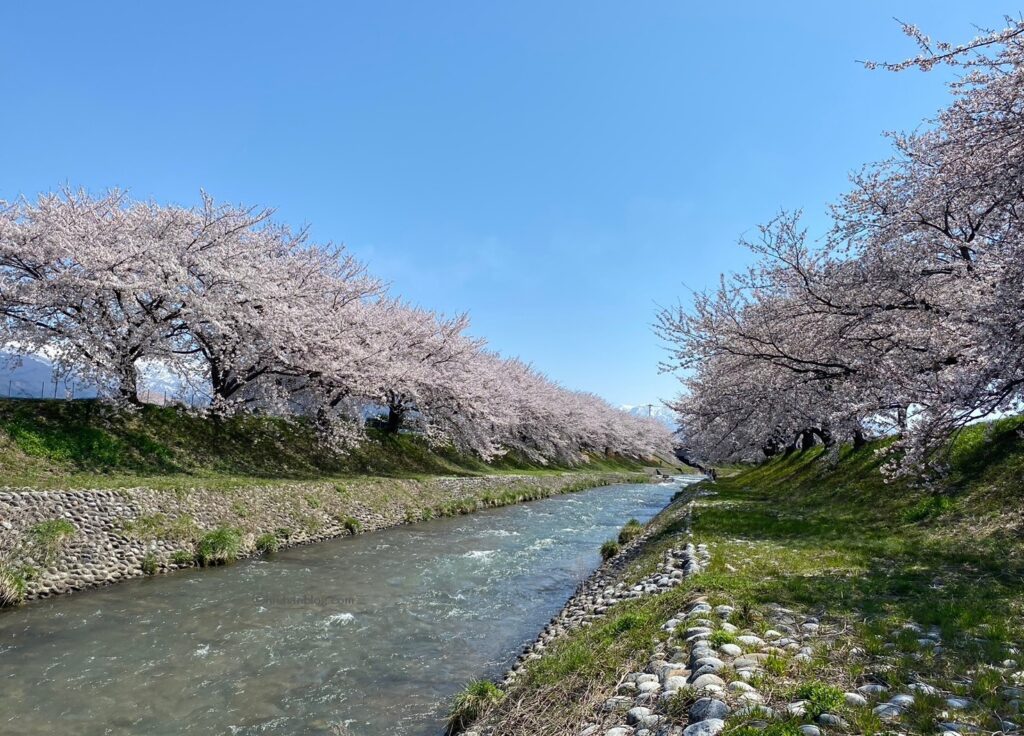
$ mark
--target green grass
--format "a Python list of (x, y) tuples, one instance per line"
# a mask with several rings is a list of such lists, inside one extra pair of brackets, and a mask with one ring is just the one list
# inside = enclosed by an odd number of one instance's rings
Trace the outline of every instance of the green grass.
[(189, 515), (182, 515), (171, 517), (158, 513), (150, 515), (144, 515), (121, 522), (121, 529), (129, 537), (145, 540), (166, 539), (181, 541), (193, 540), (198, 536), (199, 528), (194, 518)]
[(231, 527), (221, 526), (203, 535), (197, 543), (195, 558), (197, 563), (201, 566), (210, 566), (226, 564), (236, 561), (241, 553), (242, 549), (242, 535), (240, 530)]
[(784, 723), (770, 723), (762, 728), (748, 725), (744, 725), (726, 732), (731, 736), (803, 736), (796, 723), (782, 722)]
[(814, 719), (824, 713), (830, 713), (834, 714), (844, 709), (845, 704), (843, 691), (836, 686), (821, 682), (812, 681), (804, 683), (797, 687), (794, 693), (795, 698), (806, 701), (805, 708), (808, 716)]
[(0, 562), (0, 607), (19, 605), (24, 599), (26, 595), (29, 575), (26, 568), (14, 567), (6, 563)]
[(143, 558), (141, 564), (141, 568), (144, 574), (149, 575), (155, 575), (159, 568), (157, 557), (153, 552), (148, 552)]
[(487, 680), (476, 680), (469, 683), (462, 692), (458, 694), (454, 700), (448, 719), (448, 727), (449, 733), (456, 733), (466, 728), (476, 720), (489, 707), (501, 701), (504, 696), (504, 692), (493, 683)]
[[(789, 654), (769, 657), (755, 682), (776, 711), (795, 698), (808, 700), (806, 722), (824, 711), (840, 715), (850, 725), (826, 729), (834, 733), (878, 734), (892, 729), (866, 708), (847, 707), (841, 693), (855, 688), (865, 676), (880, 677), (898, 693), (919, 680), (978, 701), (978, 710), (952, 712), (950, 718), (989, 732), (1001, 729), (994, 713), (1008, 714), (1000, 690), (1013, 685), (1011, 671), (992, 668), (1024, 645), (1024, 420), (1011, 419), (970, 427), (952, 442), (944, 457), (950, 472), (939, 482), (919, 483), (914, 477), (887, 482), (880, 473), (882, 442), (855, 451), (847, 446), (832, 458), (819, 448), (721, 475), (717, 483), (703, 485), (714, 494), (697, 500), (692, 521), (693, 538), (686, 537), (682, 497), (657, 518), (638, 556), (622, 574), (628, 584), (653, 571), (667, 549), (690, 541), (709, 544), (712, 564), (669, 592), (615, 606), (604, 624), (598, 622), (550, 645), (542, 658), (527, 664), (509, 695), (517, 710), (498, 708), (487, 723), (508, 736), (536, 736), (574, 731), (591, 718), (625, 673), (644, 669), (661, 624), (700, 594), (711, 603), (735, 606), (731, 621), (742, 629), (766, 630), (769, 603), (825, 617), (833, 632), (829, 645), (816, 646), (809, 662), (796, 662)], [(897, 730), (914, 733), (936, 733), (943, 698), (919, 695)], [(938, 655), (917, 641), (921, 634), (899, 630), (908, 623), (939, 630), (944, 651)], [(625, 612), (651, 622), (615, 635), (613, 622)], [(797, 722), (771, 723), (770, 736), (797, 736)], [(532, 708), (559, 715), (546, 721), (524, 719), (522, 713)], [(726, 632), (715, 631), (712, 642), (725, 644)], [(747, 733), (737, 721), (725, 733)], [(849, 656), (854, 646), (867, 652), (861, 657)]]
[(614, 675), (622, 658), (640, 650), (646, 651), (649, 647), (653, 636), (657, 636), (660, 623), (657, 614), (647, 606), (626, 604), (618, 614), (599, 626), (590, 627), (571, 639), (556, 644), (548, 655), (537, 661), (527, 671), (525, 686), (532, 689), (559, 688), (568, 680), (582, 678), (605, 680)]
[(600, 548), (600, 552), (602, 559), (607, 560), (619, 554), (620, 550), (620, 545), (614, 540), (611, 539), (604, 542)]
[(737, 639), (737, 635), (722, 629), (719, 629), (712, 632), (712, 633), (709, 637), (709, 641), (712, 647), (717, 649), (719, 647), (725, 644), (736, 643)]
[(643, 530), (643, 526), (637, 519), (630, 519), (623, 527), (620, 531), (618, 537), (618, 544), (625, 545), (640, 535)]
[[(504, 457), (489, 465), (448, 448), (431, 447), (419, 436), (407, 434), (389, 435), (370, 430), (366, 442), (344, 454), (327, 450), (313, 428), (307, 421), (248, 415), (225, 418), (205, 417), (176, 408), (147, 405), (128, 412), (97, 401), (0, 400), (0, 474), (7, 485), (40, 488), (92, 487), (113, 488), (143, 485), (154, 488), (185, 489), (198, 486), (227, 489), (272, 483), (371, 475), (410, 478), (438, 475), (471, 475), (501, 473), (549, 474), (566, 468), (538, 465), (513, 456)], [(640, 470), (640, 463), (615, 458), (593, 457), (585, 468), (594, 471)], [(344, 483), (337, 483), (339, 492), (345, 491)]]
[(280, 547), (281, 542), (278, 536), (272, 533), (264, 533), (257, 537), (255, 541), (255, 549), (262, 554), (271, 554), (277, 551)]
[(171, 554), (170, 559), (172, 563), (179, 565), (191, 565), (195, 563), (195, 554), (186, 550), (177, 550)]
[(73, 523), (63, 518), (57, 518), (41, 521), (31, 526), (27, 531), (27, 541), (34, 554), (38, 554), (44, 561), (51, 562), (55, 559), (62, 544), (76, 533), (76, 529)]

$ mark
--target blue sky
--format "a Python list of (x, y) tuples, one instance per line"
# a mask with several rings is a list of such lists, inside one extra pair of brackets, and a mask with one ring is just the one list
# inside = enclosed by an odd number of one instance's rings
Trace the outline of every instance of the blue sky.
[(221, 200), (275, 206), (282, 221), (311, 225), (314, 238), (344, 243), (412, 302), (449, 312), (467, 310), (493, 348), (525, 358), (567, 386), (594, 391), (617, 403), (643, 404), (674, 393), (675, 381), (656, 372), (662, 351), (649, 328), (658, 304), (670, 304), (747, 262), (737, 238), (782, 208), (804, 207), (811, 225), (823, 226), (826, 205), (845, 189), (848, 172), (888, 153), (882, 130), (912, 128), (946, 102), (942, 74), (868, 72), (856, 59), (901, 59), (915, 51), (892, 17), (914, 22), (934, 36), (963, 41), (1020, 9), (988, 2), (596, 2), (164, 3), (20, 3), (4, 8), (0, 64), (0, 199), (33, 194), (63, 185), (128, 188), (135, 197), (191, 204), (202, 187)]

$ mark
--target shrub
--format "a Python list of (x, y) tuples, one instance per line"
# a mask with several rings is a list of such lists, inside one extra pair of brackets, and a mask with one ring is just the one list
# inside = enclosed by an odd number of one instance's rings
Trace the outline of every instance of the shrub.
[(53, 561), (64, 541), (74, 535), (76, 530), (74, 525), (66, 519), (57, 518), (42, 521), (29, 528), (28, 535), (30, 545), (47, 561)]
[(289, 540), (292, 535), (292, 530), (288, 528), (281, 527), (274, 530), (274, 534), (280, 539), (285, 541)]
[(620, 550), (619, 544), (614, 540), (607, 540), (602, 545), (600, 549), (601, 556), (605, 560), (610, 559), (618, 554)]
[(158, 561), (156, 555), (151, 551), (145, 554), (141, 562), (141, 569), (144, 574), (149, 575), (155, 575), (158, 570)]
[(237, 529), (225, 526), (220, 526), (202, 536), (197, 545), (195, 558), (197, 563), (202, 566), (218, 565), (233, 562), (237, 559), (241, 551), (242, 541), (241, 532)]
[(344, 519), (343, 524), (344, 528), (351, 534), (355, 534), (359, 532), (361, 528), (361, 522), (356, 518), (349, 516)]
[(643, 530), (643, 526), (637, 519), (630, 519), (623, 527), (619, 533), (617, 542), (621, 545), (625, 545), (640, 535)]
[(256, 550), (263, 554), (268, 554), (276, 552), (280, 546), (280, 540), (274, 533), (263, 533), (255, 541), (255, 546)]
[(16, 568), (6, 563), (0, 562), (0, 607), (17, 605), (23, 602), (27, 591), (28, 575), (24, 568)]
[(476, 680), (469, 683), (464, 690), (455, 697), (448, 719), (448, 733), (453, 734), (466, 728), (483, 714), (488, 707), (501, 701), (505, 693), (493, 683), (487, 680)]
[(195, 555), (187, 550), (177, 550), (171, 554), (170, 561), (177, 565), (192, 565), (195, 561)]
[(808, 682), (798, 687), (795, 694), (798, 698), (806, 701), (805, 709), (808, 716), (814, 719), (824, 713), (834, 713), (843, 708), (845, 702), (844, 693), (838, 687), (819, 682)]

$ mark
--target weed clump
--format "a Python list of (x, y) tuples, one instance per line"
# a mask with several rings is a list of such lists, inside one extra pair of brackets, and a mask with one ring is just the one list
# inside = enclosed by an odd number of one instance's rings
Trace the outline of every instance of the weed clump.
[(177, 550), (171, 554), (170, 561), (174, 564), (182, 566), (191, 565), (195, 563), (195, 554), (185, 550)]
[(234, 562), (240, 554), (242, 545), (242, 535), (240, 530), (231, 527), (221, 526), (207, 533), (201, 537), (197, 545), (195, 559), (200, 566), (214, 566)]
[(640, 535), (643, 530), (643, 525), (637, 519), (633, 518), (628, 521), (623, 527), (619, 533), (617, 542), (621, 545), (625, 545)]
[(711, 633), (709, 639), (710, 645), (715, 648), (721, 647), (723, 644), (736, 643), (737, 639), (736, 634), (727, 631), (723, 629), (719, 629)]
[(448, 719), (448, 725), (447, 730), (449, 734), (457, 733), (466, 728), (481, 716), (488, 707), (501, 701), (505, 693), (493, 683), (487, 680), (476, 680), (469, 683), (464, 690), (455, 697)]
[(600, 552), (603, 560), (608, 560), (617, 555), (620, 551), (620, 545), (614, 540), (607, 540), (601, 545)]
[(805, 710), (808, 716), (815, 719), (824, 713), (834, 713), (843, 708), (845, 702), (843, 692), (837, 687), (820, 682), (808, 682), (798, 687), (796, 691), (796, 697), (805, 701)]
[(53, 561), (63, 543), (75, 534), (76, 528), (69, 520), (57, 518), (39, 522), (28, 529), (29, 544), (46, 561)]
[(255, 541), (255, 547), (257, 551), (263, 554), (270, 554), (276, 552), (280, 547), (280, 539), (274, 534), (269, 532), (260, 535)]
[(154, 552), (150, 551), (145, 554), (141, 562), (141, 569), (144, 574), (150, 576), (155, 575), (157, 572), (159, 567), (158, 560)]
[(743, 725), (736, 729), (729, 731), (730, 736), (803, 736), (798, 724), (783, 722), (781, 723), (770, 723), (762, 728), (751, 725)]
[(6, 563), (0, 562), (0, 607), (18, 605), (23, 602), (27, 592), (27, 586), (30, 573), (26, 568), (18, 568)]

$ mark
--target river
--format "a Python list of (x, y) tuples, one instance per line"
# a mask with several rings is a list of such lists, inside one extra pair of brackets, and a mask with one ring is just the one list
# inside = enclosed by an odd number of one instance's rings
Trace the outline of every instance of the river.
[(87, 735), (172, 734), (434, 736), (440, 732), (447, 701), (471, 679), (500, 675), (600, 562), (598, 547), (631, 517), (646, 521), (664, 507), (683, 481), (673, 483), (620, 485), (300, 547), (226, 567), (183, 572), (37, 602), (0, 614), (0, 733), (29, 736), (62, 733)]

